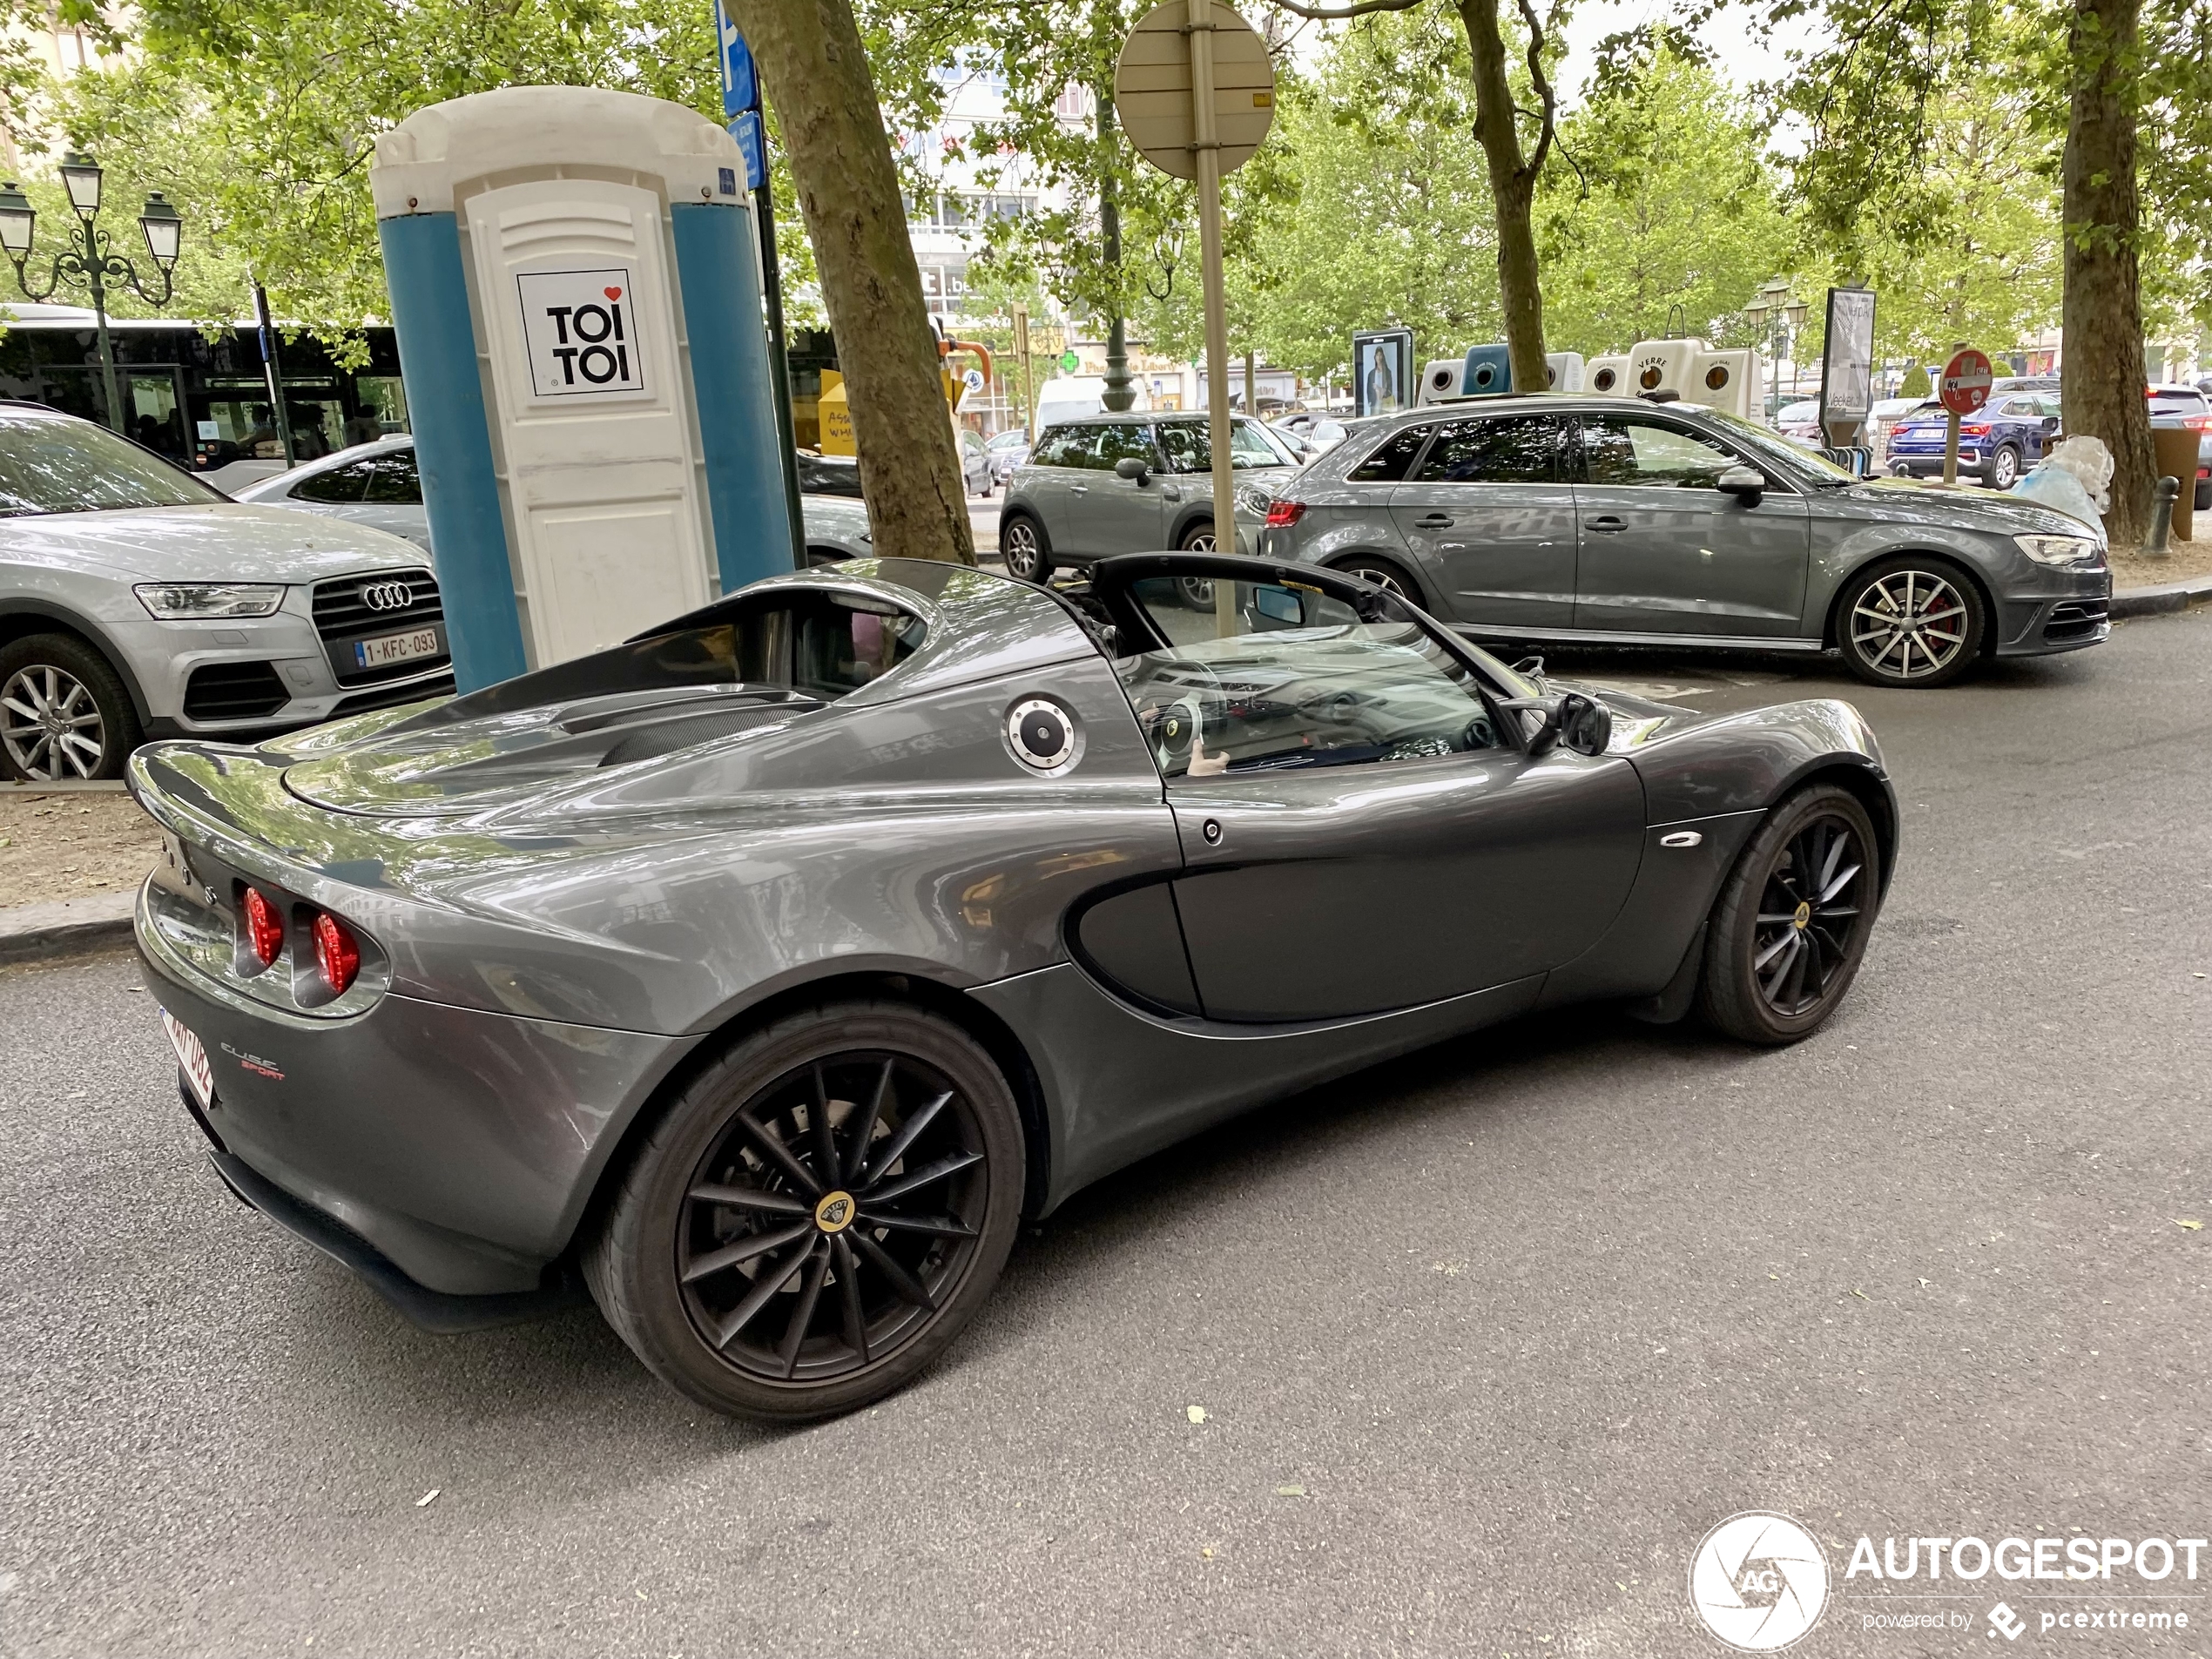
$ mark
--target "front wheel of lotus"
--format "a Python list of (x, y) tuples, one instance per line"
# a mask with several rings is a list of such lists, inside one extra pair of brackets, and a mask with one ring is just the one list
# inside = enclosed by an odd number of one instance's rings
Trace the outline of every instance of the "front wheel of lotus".
[(1811, 1035), (1834, 1012), (1857, 973), (1880, 900), (1879, 848), (1871, 819), (1858, 798), (1838, 784), (1816, 784), (1788, 798), (1771, 812), (1739, 856), (1710, 918), (1699, 988), (1699, 1006), (1708, 1023), (1743, 1042), (1768, 1046), (1791, 1043)]
[(905, 1386), (939, 1357), (988, 1296), (1008, 1256), (1018, 1224), (1026, 1164), (1019, 1113), (1004, 1078), (986, 1052), (954, 1024), (905, 1004), (874, 1001), (819, 1006), (787, 1016), (740, 1041), (678, 1096), (630, 1163), (585, 1258), (586, 1278), (606, 1318), (650, 1368), (679, 1391), (719, 1412), (766, 1420), (800, 1420), (853, 1410)]
[(1966, 672), (1979, 658), (1987, 622), (1979, 589), (1957, 568), (1943, 561), (1906, 556), (1881, 560), (1849, 577), (1839, 602), (1835, 631), (1844, 661), (1858, 678), (1880, 686), (1931, 688), (1948, 685)]

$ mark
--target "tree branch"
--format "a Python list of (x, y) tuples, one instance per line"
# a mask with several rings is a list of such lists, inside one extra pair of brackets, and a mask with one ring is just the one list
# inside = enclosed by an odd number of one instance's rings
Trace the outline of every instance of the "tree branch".
[(1541, 65), (1541, 55), (1547, 37), (1532, 0), (1518, 0), (1518, 7), (1529, 33), (1527, 58), (1534, 86), (1541, 99), (1542, 111), (1537, 145), (1522, 172), (1532, 179), (1539, 176), (1555, 136), (1556, 94)]
[(1302, 3), (1302, 0), (1271, 0), (1271, 3), (1305, 19), (1318, 21), (1345, 20), (1379, 12), (1410, 10), (1423, 3), (1423, 0), (1359, 0), (1347, 8), (1334, 9)]

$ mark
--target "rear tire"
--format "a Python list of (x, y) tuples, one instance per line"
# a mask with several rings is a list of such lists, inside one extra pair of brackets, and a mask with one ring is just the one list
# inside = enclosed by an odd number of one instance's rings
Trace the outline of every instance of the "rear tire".
[(2212, 480), (2197, 483), (2194, 496), (2194, 510), (2197, 512), (2212, 512)]
[(51, 781), (120, 779), (129, 755), (144, 738), (134, 705), (119, 676), (98, 651), (70, 634), (50, 633), (28, 636), (0, 649), (0, 771), (11, 779)]
[(1042, 523), (1028, 514), (1019, 511), (1002, 513), (999, 531), (1000, 555), (1010, 576), (1042, 584), (1049, 580), (1054, 570), (1049, 543)]
[(1785, 799), (1769, 815), (1739, 856), (1710, 916), (1698, 992), (1699, 1010), (1708, 1024), (1741, 1042), (1764, 1046), (1791, 1044), (1814, 1033), (1832, 1013), (1855, 978), (1879, 903), (1878, 846), (1870, 817), (1856, 796), (1837, 784), (1816, 784)]
[(2020, 477), (2021, 457), (2018, 450), (2009, 446), (2001, 446), (1990, 458), (1985, 474), (1985, 481), (1990, 488), (2001, 491), (2009, 491)]
[[(1215, 608), (1214, 581), (1209, 577), (1186, 576), (1177, 578), (1177, 590), (1179, 600), (1186, 608), (1210, 614)], [(1193, 522), (1184, 532), (1177, 543), (1177, 550), (1184, 552), (1212, 553), (1218, 550), (1213, 523), (1210, 519)]]
[(1019, 1113), (1005, 1079), (985, 1051), (954, 1023), (893, 1000), (859, 1000), (806, 1007), (740, 1039), (677, 1096), (631, 1160), (583, 1258), (586, 1280), (606, 1319), (650, 1370), (680, 1392), (718, 1412), (770, 1420), (801, 1420), (854, 1410), (905, 1386), (940, 1357), (991, 1293), (1017, 1231), (1027, 1164)]

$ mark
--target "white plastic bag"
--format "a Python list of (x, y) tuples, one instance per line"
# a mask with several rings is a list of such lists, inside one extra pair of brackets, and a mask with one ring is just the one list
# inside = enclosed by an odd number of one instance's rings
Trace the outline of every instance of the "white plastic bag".
[(2038, 466), (2015, 484), (2010, 493), (2072, 516), (2089, 525), (2100, 524), (2101, 519), (2093, 498), (2073, 471), (2047, 462)]
[(2109, 484), (2116, 465), (2108, 447), (2099, 438), (2085, 435), (2068, 438), (2054, 447), (2046, 458), (2044, 465), (2061, 468), (2074, 475), (2089, 495), (2099, 513), (2110, 508)]

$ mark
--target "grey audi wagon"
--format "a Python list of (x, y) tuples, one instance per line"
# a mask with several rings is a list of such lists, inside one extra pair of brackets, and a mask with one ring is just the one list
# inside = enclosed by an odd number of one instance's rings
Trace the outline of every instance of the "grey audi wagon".
[(1789, 651), (1838, 651), (1857, 676), (1878, 685), (1947, 685), (1983, 658), (2078, 650), (2107, 638), (2111, 578), (2102, 528), (2005, 495), (1898, 480), (1858, 478), (1766, 430), (1719, 412), (1680, 404), (1546, 395), (1432, 407), (1378, 423), (1278, 485), (1261, 538), (1263, 556), (1329, 566), (1399, 592), (1474, 637), (1528, 642), (1689, 645)]

